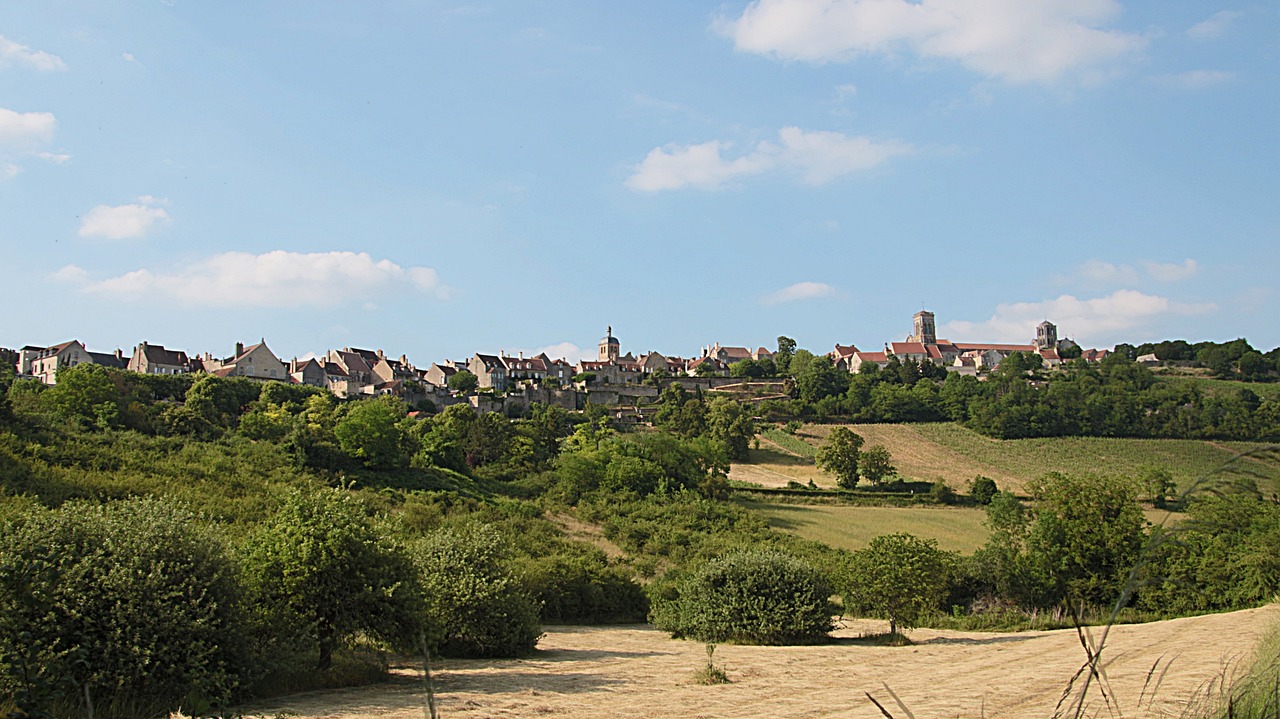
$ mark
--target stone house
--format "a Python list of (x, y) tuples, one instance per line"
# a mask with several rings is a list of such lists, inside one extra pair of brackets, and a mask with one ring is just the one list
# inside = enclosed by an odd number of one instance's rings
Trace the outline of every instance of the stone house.
[(190, 360), (184, 351), (176, 350), (170, 350), (161, 345), (152, 345), (144, 341), (136, 347), (125, 368), (129, 371), (144, 374), (162, 374), (169, 375), (186, 373), (190, 371)]
[(82, 343), (76, 339), (45, 348), (25, 347), (20, 351), (18, 367), (19, 374), (33, 377), (48, 385), (56, 384), (56, 374), (59, 369), (93, 361), (90, 354)]
[(290, 379), (296, 384), (325, 388), (329, 388), (328, 378), (323, 365), (316, 358), (309, 358), (301, 361), (294, 357), (289, 364), (288, 373)]
[(231, 357), (219, 360), (206, 354), (203, 360), (205, 371), (218, 376), (226, 377), (235, 376), (264, 381), (268, 380), (289, 381), (287, 366), (272, 352), (263, 341), (248, 348), (238, 341), (235, 346), (235, 353)]
[(469, 360), (467, 369), (477, 377), (479, 388), (492, 388), (498, 391), (504, 391), (508, 384), (507, 369), (500, 356), (477, 353)]

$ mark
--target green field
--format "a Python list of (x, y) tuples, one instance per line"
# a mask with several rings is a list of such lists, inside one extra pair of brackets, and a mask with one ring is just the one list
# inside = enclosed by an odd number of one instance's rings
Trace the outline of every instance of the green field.
[(1245, 382), (1203, 377), (1160, 374), (1161, 379), (1173, 383), (1193, 384), (1206, 394), (1213, 395), (1238, 392), (1242, 389), (1247, 389), (1255, 393), (1259, 398), (1276, 400), (1280, 398), (1280, 383), (1275, 382), (1269, 383)]
[(983, 509), (951, 507), (918, 507), (904, 508), (828, 505), (804, 505), (743, 502), (744, 506), (759, 512), (766, 517), (771, 526), (833, 547), (854, 550), (863, 549), (874, 537), (900, 532), (937, 540), (940, 548), (970, 554), (985, 542), (989, 532), (983, 524), (986, 515)]
[[(1082, 437), (1003, 440), (990, 439), (954, 423), (850, 425), (851, 429), (863, 436), (867, 445), (882, 444), (888, 448), (901, 475), (909, 479), (932, 482), (940, 479), (960, 491), (977, 474), (993, 478), (1001, 488), (1022, 492), (1028, 481), (1049, 472), (1090, 472), (1119, 476), (1134, 476), (1146, 465), (1166, 468), (1182, 488), (1199, 478), (1222, 473), (1226, 468), (1256, 473), (1265, 491), (1275, 491), (1280, 485), (1280, 467), (1254, 459), (1230, 460), (1242, 451), (1267, 446), (1260, 443), (1183, 440), (1093, 438)], [(736, 476), (751, 482), (754, 476), (781, 478), (789, 477), (805, 483), (817, 472), (806, 453), (790, 452), (786, 447), (775, 443), (768, 452), (752, 453), (752, 461), (734, 466)], [(833, 425), (808, 425), (787, 439), (804, 442), (815, 448), (821, 445)], [(825, 476), (816, 480), (819, 485), (829, 486), (835, 483)]]

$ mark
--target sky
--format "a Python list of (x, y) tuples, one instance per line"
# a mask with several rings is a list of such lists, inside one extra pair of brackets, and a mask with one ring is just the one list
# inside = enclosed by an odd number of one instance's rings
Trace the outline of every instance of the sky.
[(285, 360), (349, 346), (406, 354), (417, 365), (499, 351), (589, 357), (609, 325), (625, 352), (694, 356), (708, 344), (774, 348), (781, 334), (820, 354), (838, 343), (873, 351), (909, 335), (914, 312), (934, 311), (940, 336), (956, 341), (1029, 342), (1044, 318), (1087, 348), (1174, 338), (1223, 341), (1245, 336), (1264, 352), (1280, 344), (1280, 5), (1270, 0), (1216, 3), (1167, 0), (870, 0), (410, 2), (247, 2), (44, 0), (0, 3), (0, 281), (8, 300), (0, 314), (0, 347), (45, 346), (77, 338), (97, 352), (149, 343), (220, 357), (261, 338)]

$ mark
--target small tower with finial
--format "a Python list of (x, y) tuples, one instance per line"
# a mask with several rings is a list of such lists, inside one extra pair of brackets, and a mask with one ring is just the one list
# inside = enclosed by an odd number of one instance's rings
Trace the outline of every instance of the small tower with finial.
[(913, 333), (908, 341), (922, 343), (927, 345), (937, 343), (934, 313), (922, 309), (913, 316)]
[(600, 340), (598, 347), (598, 361), (603, 362), (616, 362), (620, 356), (620, 343), (618, 339), (612, 336), (612, 328), (608, 325), (606, 336)]

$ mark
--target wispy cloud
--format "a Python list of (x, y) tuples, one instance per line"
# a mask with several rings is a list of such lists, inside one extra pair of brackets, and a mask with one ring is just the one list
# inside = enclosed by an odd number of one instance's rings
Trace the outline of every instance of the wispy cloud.
[(954, 321), (943, 324), (949, 339), (961, 341), (1029, 342), (1034, 335), (1035, 325), (1047, 318), (1079, 342), (1104, 346), (1131, 338), (1124, 333), (1140, 331), (1144, 338), (1148, 334), (1145, 330), (1161, 319), (1208, 314), (1218, 309), (1214, 303), (1184, 303), (1166, 297), (1125, 289), (1101, 297), (1085, 299), (1065, 294), (1053, 299), (1037, 302), (999, 304), (991, 318), (980, 322)]
[(165, 222), (169, 219), (169, 214), (161, 205), (167, 202), (150, 196), (142, 196), (134, 203), (113, 206), (103, 205), (95, 206), (83, 217), (79, 231), (79, 236), (89, 238), (120, 239), (144, 238), (157, 224)]
[(1140, 260), (1137, 266), (1126, 264), (1117, 264), (1095, 259), (1091, 259), (1079, 265), (1071, 275), (1058, 278), (1062, 284), (1075, 284), (1094, 289), (1121, 287), (1137, 285), (1148, 279), (1167, 283), (1183, 281), (1192, 278), (1199, 270), (1198, 262), (1193, 259), (1187, 259), (1180, 263), (1169, 263), (1150, 260)]
[(1187, 259), (1180, 263), (1164, 263), (1152, 261), (1143, 261), (1142, 264), (1144, 268), (1151, 277), (1162, 282), (1176, 282), (1190, 279), (1198, 272), (1198, 262), (1193, 259)]
[(1156, 82), (1167, 86), (1190, 90), (1197, 90), (1215, 86), (1234, 81), (1237, 76), (1232, 72), (1208, 70), (1195, 70), (1181, 73), (1160, 75), (1155, 77)]
[(838, 291), (831, 285), (819, 282), (805, 281), (794, 284), (772, 293), (762, 298), (762, 303), (766, 305), (773, 305), (798, 301), (833, 297), (838, 295)]
[(435, 269), (419, 266), (404, 267), (389, 260), (375, 260), (366, 253), (340, 252), (301, 253), (277, 250), (260, 254), (229, 252), (212, 256), (187, 265), (165, 270), (141, 269), (84, 285), (85, 292), (128, 299), (222, 307), (331, 307), (353, 303), (363, 303), (402, 291), (409, 291), (439, 299), (449, 299), (452, 289), (441, 283)]
[(819, 63), (847, 61), (863, 55), (894, 55), (906, 50), (920, 57), (955, 61), (977, 73), (1015, 83), (1052, 83), (1073, 75), (1085, 76), (1142, 50), (1146, 44), (1144, 37), (1104, 27), (1120, 15), (1121, 6), (1114, 0), (854, 0), (755, 0), (735, 19), (721, 18), (714, 27), (732, 39), (739, 50), (781, 58)]
[(89, 274), (85, 269), (73, 264), (69, 264), (50, 274), (50, 278), (60, 282), (79, 284), (88, 281)]
[(17, 65), (44, 72), (67, 71), (67, 65), (59, 56), (43, 51), (36, 50), (0, 35), (0, 67), (12, 65)]
[(732, 148), (731, 142), (715, 141), (683, 146), (671, 145), (651, 150), (626, 181), (628, 188), (641, 191), (659, 191), (685, 188), (717, 189), (734, 180), (774, 171), (796, 171), (807, 185), (821, 185), (845, 175), (874, 168), (894, 157), (916, 151), (911, 145), (895, 140), (880, 141), (865, 137), (851, 137), (838, 132), (804, 130), (797, 127), (785, 127), (779, 131), (779, 142), (762, 141), (745, 154), (729, 159), (722, 154)]
[(1189, 28), (1185, 34), (1192, 39), (1203, 41), (1213, 40), (1221, 38), (1229, 28), (1243, 14), (1237, 11), (1222, 10), (1216, 13), (1209, 18)]

